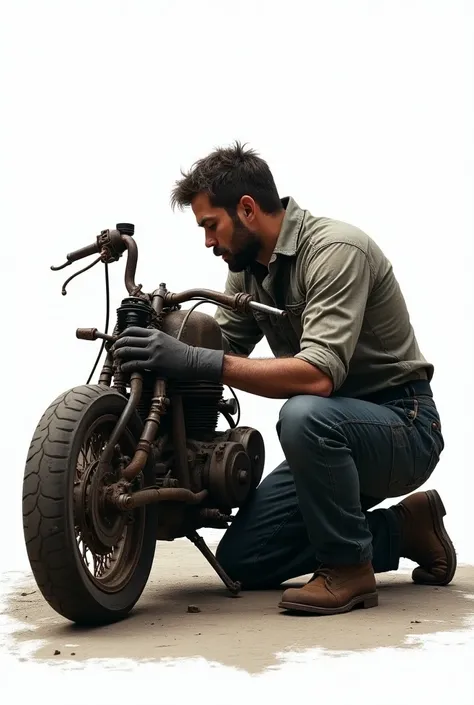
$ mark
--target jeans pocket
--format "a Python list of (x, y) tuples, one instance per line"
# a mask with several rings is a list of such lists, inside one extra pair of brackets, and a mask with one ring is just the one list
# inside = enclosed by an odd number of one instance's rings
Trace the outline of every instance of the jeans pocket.
[(444, 441), (441, 429), (441, 424), (435, 408), (430, 406), (426, 407), (422, 402), (418, 402), (413, 409), (417, 412), (409, 417), (413, 419), (413, 433), (412, 438), (414, 458), (413, 465), (413, 473), (410, 484), (407, 491), (411, 492), (421, 487), (431, 476), (439, 461), (441, 453), (444, 447)]
[(410, 493), (418, 489), (428, 480), (438, 463), (444, 444), (439, 418), (433, 405), (425, 404), (422, 399), (411, 397), (390, 403), (391, 409), (397, 413), (401, 422), (399, 426), (395, 425), (392, 430), (393, 456), (394, 460), (389, 490), (391, 496), (398, 496)]
[(390, 407), (392, 411), (393, 411), (399, 415), (402, 421), (406, 422), (408, 428), (412, 427), (418, 417), (419, 411), (419, 401), (414, 397), (409, 397), (387, 403), (386, 406)]
[(429, 432), (429, 436), (431, 440), (431, 449), (427, 473), (428, 471), (428, 476), (432, 473), (439, 461), (440, 457), (445, 445), (440, 423), (438, 420), (430, 421)]

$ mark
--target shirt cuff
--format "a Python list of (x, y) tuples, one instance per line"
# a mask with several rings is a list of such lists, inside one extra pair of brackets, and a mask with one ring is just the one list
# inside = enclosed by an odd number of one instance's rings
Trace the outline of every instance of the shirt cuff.
[(331, 379), (333, 384), (333, 392), (340, 388), (346, 378), (347, 373), (341, 360), (332, 352), (329, 349), (318, 346), (311, 346), (301, 351), (295, 355), (295, 358), (304, 360), (317, 368)]

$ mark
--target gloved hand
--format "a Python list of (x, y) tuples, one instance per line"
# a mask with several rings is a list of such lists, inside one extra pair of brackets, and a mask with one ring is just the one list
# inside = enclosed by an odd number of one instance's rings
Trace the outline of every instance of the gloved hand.
[(123, 332), (111, 348), (113, 354), (121, 363), (121, 368), (124, 372), (143, 371), (156, 371), (164, 377), (208, 380), (217, 382), (221, 381), (224, 351), (191, 346), (159, 330), (136, 327), (130, 327)]

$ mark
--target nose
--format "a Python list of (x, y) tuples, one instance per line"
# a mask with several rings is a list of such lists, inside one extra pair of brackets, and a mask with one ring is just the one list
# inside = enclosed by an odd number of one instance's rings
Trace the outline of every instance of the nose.
[(208, 248), (218, 247), (218, 240), (214, 237), (216, 236), (206, 235), (205, 238), (205, 246)]

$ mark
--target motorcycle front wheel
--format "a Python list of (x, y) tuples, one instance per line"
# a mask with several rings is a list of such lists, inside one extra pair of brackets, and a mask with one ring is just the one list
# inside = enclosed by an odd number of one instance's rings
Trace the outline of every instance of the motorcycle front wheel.
[[(70, 621), (84, 625), (97, 625), (115, 622), (125, 617), (133, 608), (145, 588), (152, 567), (156, 543), (157, 506), (150, 505), (127, 512), (118, 511), (104, 501), (104, 488), (119, 479), (120, 467), (132, 457), (142, 430), (142, 423), (138, 414), (134, 414), (116, 446), (113, 460), (106, 473), (99, 469), (98, 460), (127, 401), (122, 395), (103, 385), (85, 385), (71, 389), (56, 399), (44, 413), (34, 433), (27, 457), (23, 483), (23, 524), (27, 553), (34, 577), (45, 599), (55, 611)], [(136, 488), (154, 484), (153, 468), (149, 462), (137, 480)]]

